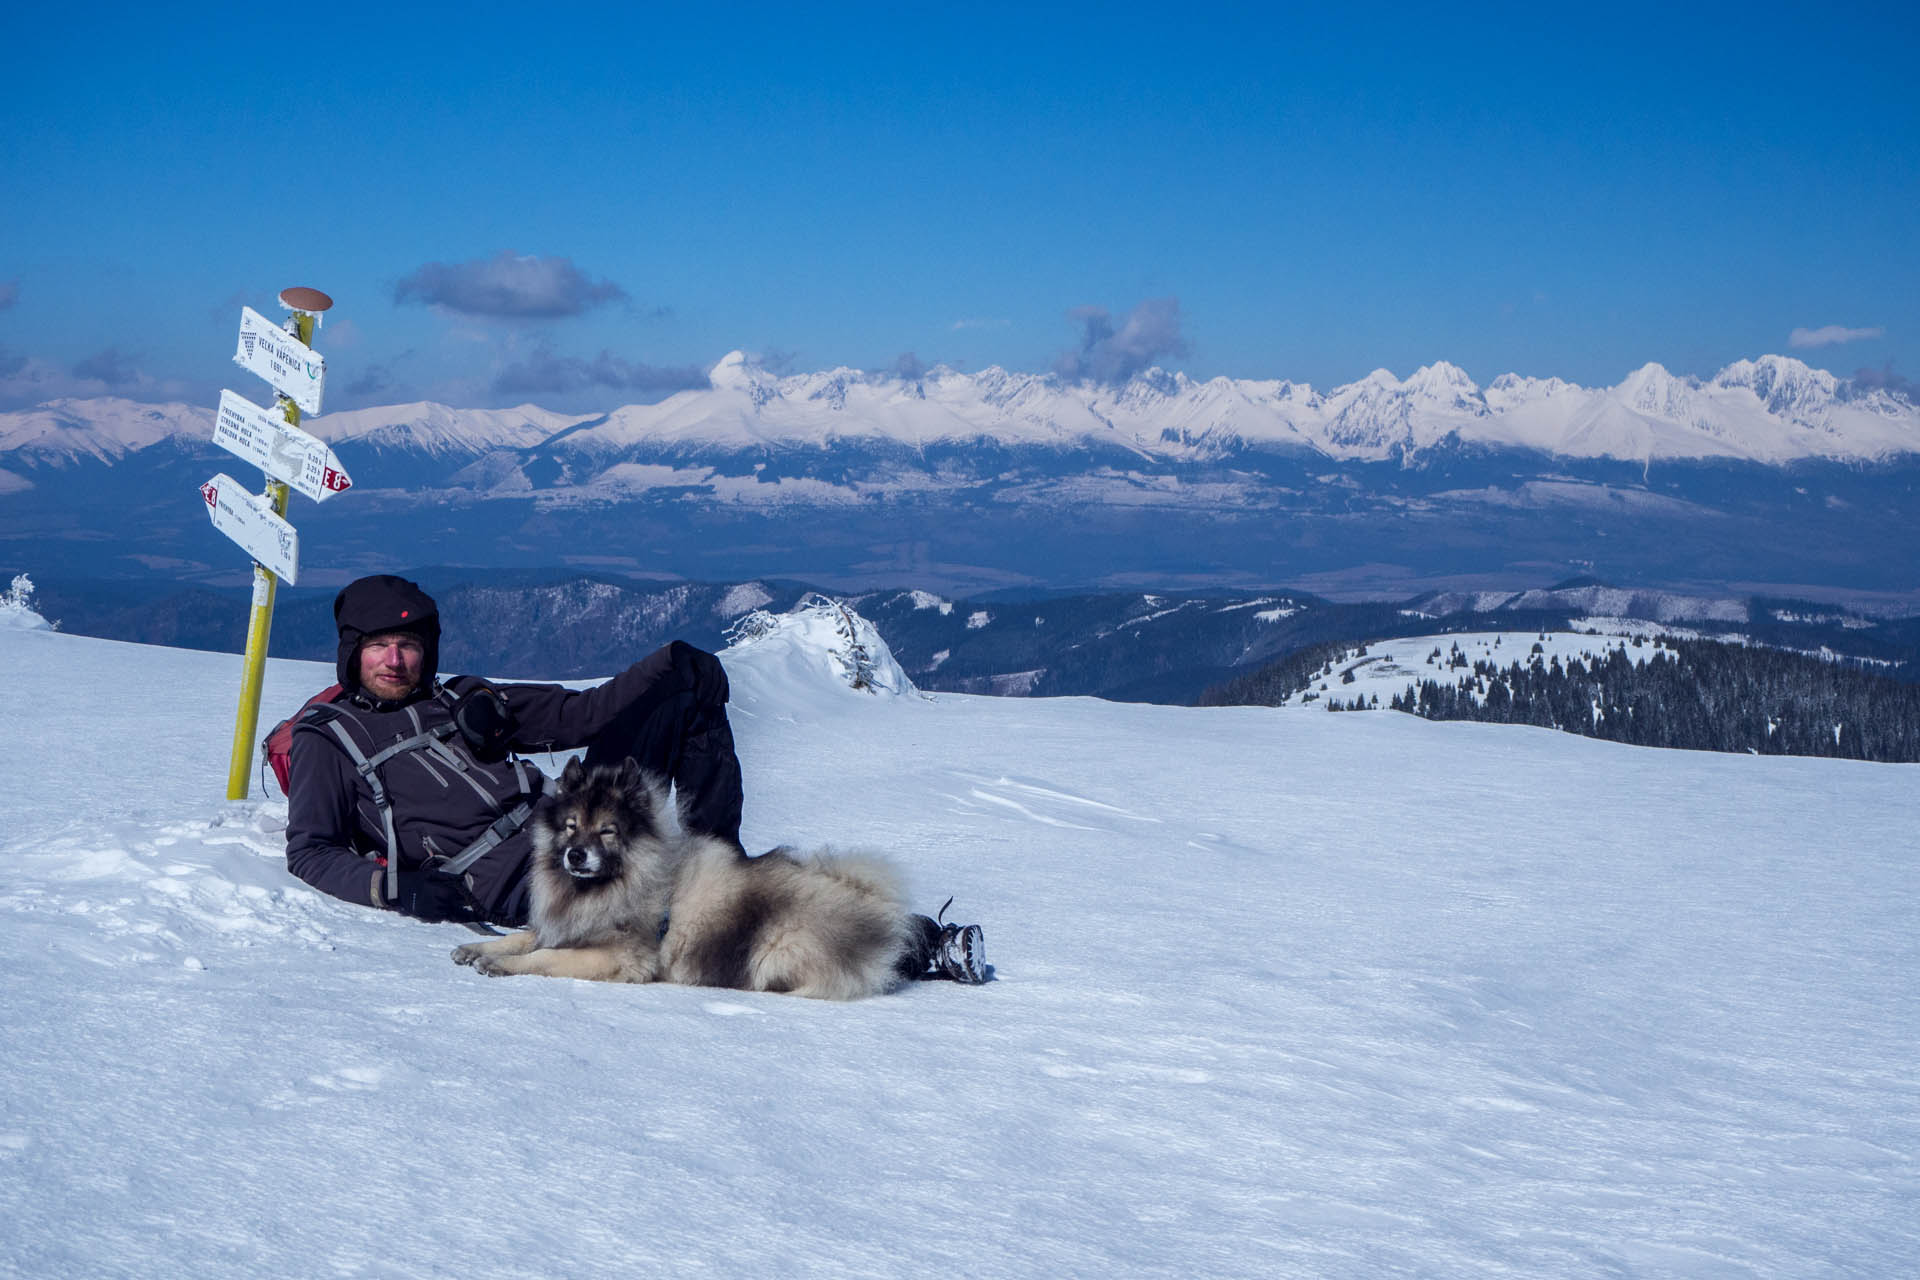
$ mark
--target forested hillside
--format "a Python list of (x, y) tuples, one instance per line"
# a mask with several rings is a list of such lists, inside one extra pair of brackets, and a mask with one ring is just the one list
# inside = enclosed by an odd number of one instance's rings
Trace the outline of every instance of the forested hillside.
[(1810, 655), (1703, 640), (1664, 640), (1645, 662), (1635, 663), (1620, 648), (1590, 662), (1531, 659), (1499, 669), (1484, 661), (1451, 682), (1426, 679), (1390, 706), (1431, 719), (1461, 719), (1539, 725), (1637, 745), (1898, 762), (1920, 762), (1920, 688)]
[[(1457, 642), (1444, 652), (1437, 640), (1417, 674), (1365, 647), (1319, 646), (1297, 652), (1261, 671), (1208, 691), (1204, 703), (1215, 705), (1319, 702), (1330, 710), (1391, 709), (1435, 719), (1535, 725), (1637, 745), (1764, 754), (1822, 756), (1888, 762), (1920, 762), (1920, 686), (1890, 678), (1858, 663), (1755, 645), (1658, 635), (1646, 640), (1596, 642), (1597, 652), (1566, 655), (1535, 642), (1530, 653), (1503, 665), (1491, 656), (1470, 658)], [(1578, 637), (1541, 635), (1557, 647)]]

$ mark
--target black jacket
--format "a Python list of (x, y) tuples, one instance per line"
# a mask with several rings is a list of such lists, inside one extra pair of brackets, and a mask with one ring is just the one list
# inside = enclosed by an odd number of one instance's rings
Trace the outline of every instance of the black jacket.
[[(287, 852), (288, 870), (311, 886), (350, 902), (383, 907), (385, 829), (371, 789), (317, 708), (305, 712), (292, 733)], [(378, 767), (392, 806), (401, 869), (415, 869), (434, 856), (453, 858), (485, 832), (503, 812), (539, 796), (544, 777), (529, 765), (517, 775), (512, 762), (481, 762), (457, 733), (445, 741), (465, 769), (429, 752), (406, 752)], [(603, 684), (581, 692), (550, 684), (491, 684), (506, 702), (516, 725), (510, 745), (516, 751), (568, 750), (584, 745), (622, 711), (643, 698), (675, 694), (690, 683), (685, 659), (675, 663), (677, 644), (660, 649)], [(398, 708), (381, 710), (347, 699), (329, 705), (369, 757), (382, 746), (450, 721), (450, 698), (425, 695)], [(468, 872), (468, 884), (484, 916), (492, 919), (527, 869), (531, 837), (524, 827), (477, 861)], [(456, 695), (488, 682), (458, 676), (442, 686)]]

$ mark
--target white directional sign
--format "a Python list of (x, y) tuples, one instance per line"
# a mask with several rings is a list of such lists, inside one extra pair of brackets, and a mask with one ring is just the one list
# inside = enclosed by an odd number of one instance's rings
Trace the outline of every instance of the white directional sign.
[(351, 487), (352, 482), (331, 449), (317, 437), (286, 422), (282, 413), (263, 409), (237, 393), (223, 389), (214, 428), (213, 441), (318, 502)]
[(236, 363), (266, 379), (274, 387), (288, 396), (304, 413), (319, 414), (325, 369), (323, 357), (282, 328), (249, 307), (243, 307), (238, 345), (234, 358)]
[(294, 528), (272, 510), (266, 499), (252, 493), (238, 481), (221, 472), (200, 487), (213, 525), (243, 548), (261, 565), (289, 584), (297, 582), (298, 562), (298, 535)]

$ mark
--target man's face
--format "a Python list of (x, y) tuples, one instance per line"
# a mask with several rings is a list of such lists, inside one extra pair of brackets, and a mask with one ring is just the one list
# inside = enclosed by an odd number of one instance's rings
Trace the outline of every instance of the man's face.
[(395, 632), (371, 636), (361, 644), (358, 659), (358, 675), (361, 686), (376, 697), (388, 701), (395, 701), (406, 697), (421, 685), (424, 650), (423, 642), (413, 633)]

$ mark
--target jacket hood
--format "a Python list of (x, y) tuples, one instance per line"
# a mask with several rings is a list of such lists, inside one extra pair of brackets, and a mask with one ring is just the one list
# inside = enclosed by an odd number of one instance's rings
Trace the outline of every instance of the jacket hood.
[(419, 636), (424, 647), (421, 693), (430, 692), (438, 669), (439, 619), (435, 601), (414, 582), (392, 575), (375, 575), (355, 580), (339, 592), (333, 606), (339, 638), (336, 672), (341, 686), (349, 695), (360, 691), (356, 661), (361, 644), (370, 636), (395, 632), (407, 632)]

